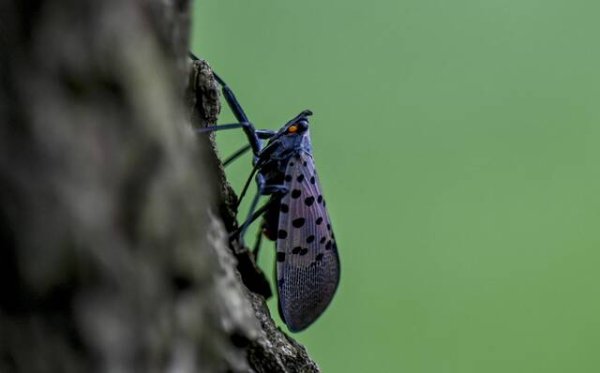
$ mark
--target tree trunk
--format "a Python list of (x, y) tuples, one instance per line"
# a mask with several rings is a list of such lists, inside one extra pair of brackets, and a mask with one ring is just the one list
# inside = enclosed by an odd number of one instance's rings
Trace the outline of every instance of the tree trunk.
[(52, 2), (6, 0), (0, 6), (0, 243), (0, 372), (226, 372), (313, 372), (319, 370), (301, 346), (275, 327), (262, 297), (247, 290), (263, 279), (246, 250), (231, 242), (237, 256), (233, 255), (227, 237), (237, 225), (231, 204), (236, 198), (227, 183), (209, 136), (195, 136), (192, 126), (215, 124), (220, 108), (217, 86), (205, 61), (190, 62), (187, 57), (190, 11), (188, 1), (57, 0)]

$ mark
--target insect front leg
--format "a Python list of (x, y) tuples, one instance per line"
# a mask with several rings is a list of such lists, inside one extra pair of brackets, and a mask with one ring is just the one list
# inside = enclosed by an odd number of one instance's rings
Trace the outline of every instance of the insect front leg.
[[(244, 132), (255, 155), (261, 151), (261, 141), (257, 135), (256, 130), (245, 113), (241, 105), (232, 91), (221, 77), (213, 71), (213, 76), (221, 86), (222, 93), (231, 110), (239, 123), (231, 125), (212, 126), (212, 130), (243, 128)], [(197, 61), (198, 59), (193, 53), (189, 52), (189, 55), (192, 60)]]

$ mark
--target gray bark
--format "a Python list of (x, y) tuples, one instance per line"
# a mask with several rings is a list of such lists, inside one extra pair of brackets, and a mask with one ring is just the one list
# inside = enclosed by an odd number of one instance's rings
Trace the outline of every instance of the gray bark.
[(196, 136), (191, 127), (215, 124), (220, 108), (216, 84), (205, 61), (190, 64), (187, 57), (190, 8), (187, 1), (58, 0), (51, 2), (7, 0), (0, 7), (0, 372), (225, 372), (310, 372), (319, 370), (302, 347), (275, 327), (262, 297), (249, 291), (242, 280), (259, 274), (246, 250), (233, 243), (238, 256), (234, 256), (226, 238), (237, 225), (235, 213), (230, 207), (236, 196), (228, 185), (209, 136)]

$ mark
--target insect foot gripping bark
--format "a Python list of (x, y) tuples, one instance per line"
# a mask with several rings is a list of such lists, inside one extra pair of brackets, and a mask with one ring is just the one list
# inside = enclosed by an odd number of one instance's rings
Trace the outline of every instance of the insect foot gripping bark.
[[(310, 138), (308, 117), (313, 113), (308, 110), (303, 111), (277, 130), (256, 129), (249, 120), (232, 91), (220, 77), (214, 74), (222, 89), (222, 93), (238, 122), (213, 126), (200, 129), (201, 133), (230, 129), (243, 129), (249, 143), (223, 162), (227, 165), (249, 150), (253, 152), (252, 171), (240, 195), (240, 202), (254, 177), (257, 191), (251, 202), (247, 217), (235, 233), (241, 242), (248, 228), (256, 219), (261, 218), (261, 226), (253, 252), (257, 257), (263, 236), (276, 242), (276, 266), (278, 302), (280, 316), (291, 332), (298, 332), (308, 327), (322, 314), (332, 300), (340, 279), (340, 264), (337, 245), (314, 163)], [(267, 196), (268, 200), (263, 206), (258, 207), (260, 196)]]

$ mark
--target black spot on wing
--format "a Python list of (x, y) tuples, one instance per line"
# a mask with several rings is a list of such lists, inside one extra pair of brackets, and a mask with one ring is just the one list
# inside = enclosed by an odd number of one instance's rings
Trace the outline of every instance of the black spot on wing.
[(278, 262), (282, 262), (285, 261), (285, 253), (283, 252), (277, 252), (276, 255), (276, 259)]
[(280, 211), (284, 213), (288, 213), (289, 211), (289, 206), (287, 204), (283, 203), (280, 206)]
[(330, 250), (332, 247), (332, 241), (330, 240), (328, 240), (325, 246), (325, 250)]
[(305, 223), (306, 219), (302, 217), (295, 219), (292, 221), (292, 225), (296, 228), (301, 228)]
[(282, 239), (286, 239), (288, 235), (287, 231), (283, 229), (280, 229), (278, 232), (278, 238)]
[[(279, 214), (279, 229), (285, 230), (288, 238), (277, 241), (277, 249), (288, 254), (284, 262), (277, 263), (278, 276), (291, 270), (301, 270), (315, 264), (317, 255), (324, 253), (327, 241), (331, 239), (331, 233), (327, 231), (326, 225), (329, 221), (326, 210), (322, 206), (323, 198), (318, 181), (312, 158), (309, 154), (301, 153), (301, 159), (289, 162), (284, 175), (293, 175), (290, 182), (286, 185), (291, 192), (283, 196), (281, 204), (287, 206), (287, 213)], [(318, 264), (325, 263), (324, 268), (329, 266), (332, 261), (329, 255), (324, 255), (323, 259)], [(287, 281), (286, 286), (292, 286), (297, 280)], [(290, 164), (295, 162), (295, 167), (290, 167)], [(307, 166), (303, 166), (303, 162), (307, 162)], [(320, 281), (315, 278), (314, 281)]]

